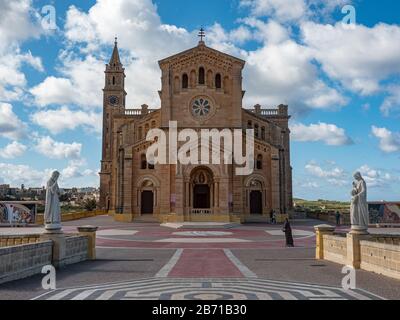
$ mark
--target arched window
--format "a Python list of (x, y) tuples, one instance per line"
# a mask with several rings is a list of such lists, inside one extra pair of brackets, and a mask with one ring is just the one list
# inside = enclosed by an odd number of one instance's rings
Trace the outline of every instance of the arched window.
[(261, 129), (261, 139), (264, 140), (266, 139), (265, 132), (265, 128), (264, 125)]
[(116, 81), (115, 80), (115, 76), (113, 76), (112, 84), (115, 85)]
[(252, 123), (251, 121), (248, 121), (247, 126), (248, 129), (252, 129), (253, 128)]
[(145, 137), (146, 137), (149, 130), (149, 125), (147, 122), (145, 125)]
[(204, 85), (205, 83), (205, 71), (203, 67), (200, 67), (199, 70), (199, 83), (200, 85)]
[(257, 170), (262, 170), (262, 161), (263, 159), (261, 154), (257, 156), (256, 167)]
[(147, 155), (143, 154), (141, 156), (141, 169), (143, 170), (147, 169), (147, 163), (146, 156)]
[(182, 80), (182, 87), (183, 89), (187, 89), (189, 84), (188, 74), (187, 76), (186, 72), (184, 75), (183, 73)]
[(219, 74), (216, 74), (215, 81), (215, 85), (217, 89), (221, 89), (222, 85), (222, 83), (221, 74), (217, 73)]
[(257, 137), (258, 139), (259, 135), (259, 125), (257, 124), (254, 125), (254, 129), (255, 137)]

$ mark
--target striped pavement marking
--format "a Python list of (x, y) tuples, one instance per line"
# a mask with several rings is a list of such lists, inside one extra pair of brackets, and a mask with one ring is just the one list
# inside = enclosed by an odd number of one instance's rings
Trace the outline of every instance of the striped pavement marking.
[(155, 276), (156, 278), (163, 277), (167, 277), (173, 268), (177, 263), (181, 256), (183, 251), (183, 249), (177, 249), (175, 253), (168, 262)]
[(282, 281), (255, 278), (223, 279), (202, 279), (160, 278), (153, 278), (149, 279), (141, 279), (123, 282), (96, 285), (62, 289), (58, 289), (41, 295), (32, 300), (126, 300), (133, 299), (138, 300), (142, 299), (153, 300), (186, 300), (209, 299), (240, 300), (382, 300), (383, 298), (361, 289), (352, 290), (348, 291), (338, 287)]

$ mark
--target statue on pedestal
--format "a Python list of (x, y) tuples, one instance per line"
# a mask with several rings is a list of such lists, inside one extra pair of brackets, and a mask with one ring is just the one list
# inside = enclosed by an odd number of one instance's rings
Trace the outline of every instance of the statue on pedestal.
[(61, 211), (59, 198), (60, 194), (60, 190), (57, 181), (60, 175), (59, 171), (54, 171), (51, 177), (47, 183), (46, 190), (46, 197), (44, 217), (45, 229), (48, 231), (59, 231), (62, 229), (61, 222)]
[(369, 215), (367, 199), (367, 188), (366, 183), (362, 176), (360, 172), (355, 172), (354, 177), (353, 188), (351, 193), (352, 197), (350, 210), (351, 220), (351, 232), (354, 233), (367, 234), (368, 227), (369, 223)]

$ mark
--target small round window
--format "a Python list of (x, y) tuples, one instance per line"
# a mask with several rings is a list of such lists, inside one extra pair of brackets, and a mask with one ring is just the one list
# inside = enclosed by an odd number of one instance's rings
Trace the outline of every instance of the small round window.
[(193, 101), (191, 107), (192, 114), (196, 117), (205, 117), (209, 115), (212, 107), (210, 102), (207, 98), (201, 97), (202, 98), (197, 98), (194, 100)]

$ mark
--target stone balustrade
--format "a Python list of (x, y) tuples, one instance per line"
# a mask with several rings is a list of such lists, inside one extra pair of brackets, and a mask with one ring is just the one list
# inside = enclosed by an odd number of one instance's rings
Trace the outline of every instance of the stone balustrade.
[(348, 233), (340, 235), (334, 233), (335, 228), (328, 225), (315, 226), (316, 234), (316, 259), (323, 259), (340, 264), (351, 266), (355, 268), (370, 271), (390, 277), (400, 279), (400, 237), (395, 235), (386, 235), (372, 234), (364, 235)]

